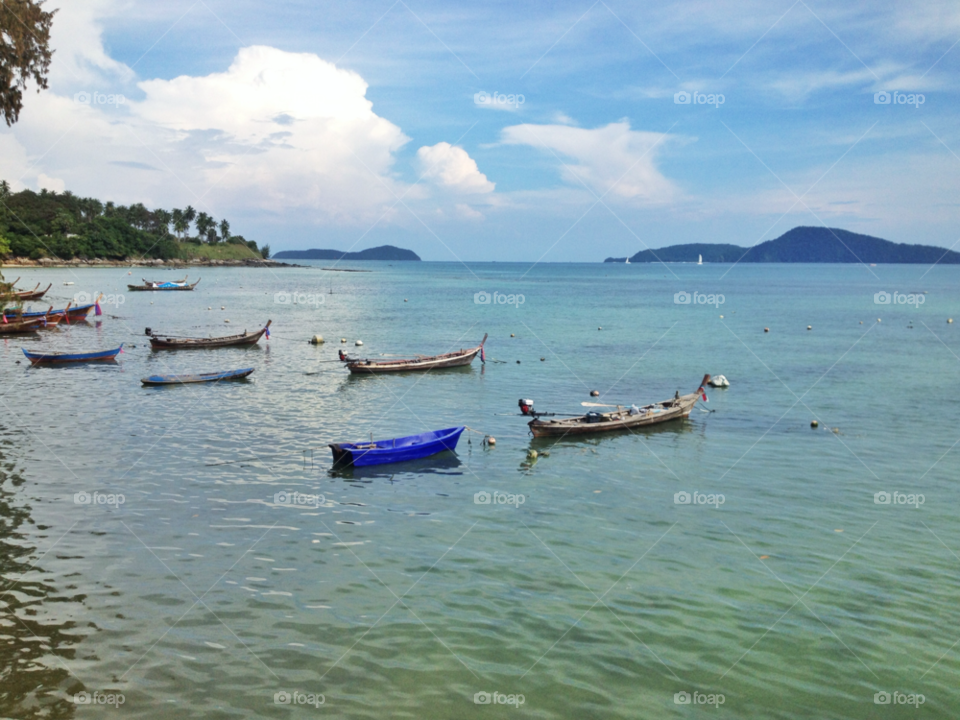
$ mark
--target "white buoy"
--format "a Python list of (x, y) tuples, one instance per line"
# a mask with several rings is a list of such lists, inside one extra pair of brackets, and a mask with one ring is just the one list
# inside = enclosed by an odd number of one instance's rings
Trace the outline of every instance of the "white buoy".
[(361, 346), (363, 345), (363, 341), (362, 340), (358, 340), (355, 342), (355, 346)]
[(229, 319), (225, 319), (224, 322), (226, 323), (230, 323), (230, 320)]
[(341, 338), (340, 341), (341, 343), (345, 343), (347, 342), (346, 338)]
[(722, 375), (719, 375), (712, 377), (708, 384), (716, 388), (725, 388), (730, 386), (729, 381)]
[(324, 339), (322, 335), (314, 335), (310, 342), (315, 345), (323, 344), (325, 342)]

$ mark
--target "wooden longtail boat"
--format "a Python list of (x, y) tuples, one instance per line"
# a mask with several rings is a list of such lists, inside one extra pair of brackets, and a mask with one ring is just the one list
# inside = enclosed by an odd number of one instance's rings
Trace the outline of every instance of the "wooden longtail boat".
[(12, 334), (36, 331), (55, 328), (66, 316), (69, 306), (66, 310), (54, 311), (52, 305), (46, 312), (31, 313), (29, 317), (11, 316), (5, 316), (0, 323), (0, 334)]
[(143, 283), (146, 285), (151, 285), (155, 286), (169, 283), (175, 285), (186, 285), (188, 276), (183, 279), (179, 280), (165, 281), (150, 281), (142, 278)]
[(133, 291), (192, 291), (200, 281), (199, 277), (195, 283), (188, 285), (180, 285), (169, 283), (162, 283), (159, 285), (152, 285), (148, 284), (144, 285), (128, 285), (128, 290)]
[(224, 380), (237, 380), (245, 378), (254, 372), (254, 367), (236, 370), (195, 374), (173, 375), (156, 375), (140, 379), (144, 386), (175, 385), (194, 383), (217, 382)]
[(573, 418), (550, 420), (533, 419), (528, 425), (534, 437), (569, 436), (632, 429), (688, 417), (699, 398), (705, 397), (703, 387), (710, 380), (710, 375), (705, 375), (699, 388), (693, 393), (681, 396), (677, 393), (674, 398), (642, 407), (637, 412), (630, 408), (619, 408), (615, 411), (604, 413), (591, 413)]
[(251, 333), (245, 331), (241, 334), (211, 338), (175, 337), (158, 336), (151, 332), (146, 333), (150, 336), (151, 347), (156, 350), (192, 349), (237, 346), (254, 346), (264, 334), (268, 333), (272, 320), (268, 320), (267, 324), (257, 332)]
[[(4, 316), (9, 320), (13, 318), (32, 318), (43, 317), (49, 312), (53, 314), (66, 314), (67, 321), (82, 320), (88, 315), (90, 311), (96, 307), (96, 302), (92, 304), (79, 305), (73, 308), (71, 302), (64, 310), (54, 310), (34, 312), (21, 312), (13, 311), (8, 309), (4, 311)], [(97, 300), (102, 297), (102, 293)]]
[(37, 353), (28, 351), (23, 348), (23, 353), (33, 364), (78, 363), (105, 361), (113, 361), (122, 350), (122, 343), (118, 348), (110, 350), (88, 353)]
[(483, 351), (484, 344), (488, 336), (485, 334), (483, 339), (479, 345), (473, 348), (434, 356), (418, 356), (412, 359), (386, 360), (374, 360), (348, 357), (341, 350), (340, 357), (341, 361), (345, 362), (350, 372), (354, 374), (372, 374), (376, 373), (418, 371), (465, 366), (470, 364), (476, 356)]
[(49, 290), (52, 286), (51, 282), (45, 290), (38, 290), (40, 283), (38, 283), (33, 290), (19, 291), (13, 290), (13, 295), (17, 297), (21, 300), (34, 300), (41, 299)]
[(454, 427), (405, 437), (368, 442), (331, 444), (335, 465), (368, 466), (400, 462), (428, 457), (447, 450), (455, 450), (459, 438), (465, 427)]

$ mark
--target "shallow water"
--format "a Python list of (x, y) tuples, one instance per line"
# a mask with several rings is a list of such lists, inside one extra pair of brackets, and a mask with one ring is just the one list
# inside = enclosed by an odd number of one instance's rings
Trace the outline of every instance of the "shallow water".
[[(3, 612), (0, 616), (0, 715), (14, 717), (91, 717), (105, 708), (75, 704), (76, 692), (123, 703), (115, 711), (136, 717), (286, 717), (279, 691), (316, 703), (299, 709), (335, 717), (447, 718), (506, 711), (532, 717), (663, 718), (715, 713), (755, 718), (882, 717), (917, 711), (911, 706), (874, 704), (875, 692), (923, 693), (925, 716), (957, 716), (960, 538), (956, 515), (960, 409), (951, 397), (960, 364), (958, 279), (956, 267), (760, 265), (536, 265), (416, 263), (366, 263), (370, 273), (206, 268), (194, 293), (127, 293), (144, 270), (23, 270), (21, 287), (54, 281), (54, 295), (106, 292), (105, 316), (31, 339), (3, 338), (0, 424)], [(538, 411), (582, 412), (581, 401), (643, 404), (694, 391), (704, 373), (723, 374), (732, 382), (683, 422), (603, 437), (533, 441), (517, 411), (517, 398), (534, 398)], [(327, 443), (402, 435), (461, 424), (497, 438), (494, 449), (465, 432), (456, 454), (394, 467), (332, 472)], [(486, 365), (426, 374), (351, 378), (334, 359), (341, 346), (368, 356), (438, 353), (475, 345), (488, 332)], [(143, 329), (202, 335), (254, 330), (272, 318), (272, 338), (254, 348), (153, 354)], [(117, 365), (28, 368), (20, 347), (83, 351), (117, 346), (126, 345)], [(142, 389), (141, 376), (255, 367), (249, 382)], [(874, 292), (928, 291), (921, 306), (875, 305)], [(675, 304), (679, 291), (724, 295), (721, 305)], [(77, 492), (123, 495), (123, 504), (76, 504)], [(520, 708), (478, 709), (479, 691), (520, 703)], [(317, 496), (308, 506), (281, 505), (274, 498), (281, 491)], [(874, 503), (878, 491), (915, 495), (914, 505)], [(483, 490), (516, 496), (512, 505), (474, 502)], [(480, 291), (514, 296), (512, 305), (474, 303)], [(680, 491), (714, 496), (714, 505), (676, 503)], [(685, 707), (682, 692), (724, 704)]]

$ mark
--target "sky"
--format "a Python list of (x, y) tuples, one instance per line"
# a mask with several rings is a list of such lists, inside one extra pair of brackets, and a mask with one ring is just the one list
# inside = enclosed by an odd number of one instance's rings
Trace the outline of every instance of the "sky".
[(800, 225), (837, 227), (901, 242), (951, 247), (960, 242), (960, 4), (948, 1), (841, 4), (818, 1), (634, 3), (612, 0), (520, 4), (409, 0), (268, 3), (245, 0), (48, 0), (46, 9), (59, 8), (53, 23), (50, 89), (39, 94), (29, 87), (18, 124), (0, 129), (0, 175), (18, 189), (41, 188), (166, 209), (190, 206), (231, 222), (232, 231), (280, 250), (318, 247), (353, 251), (387, 243), (415, 250), (424, 260), (583, 262), (691, 241), (754, 245)]

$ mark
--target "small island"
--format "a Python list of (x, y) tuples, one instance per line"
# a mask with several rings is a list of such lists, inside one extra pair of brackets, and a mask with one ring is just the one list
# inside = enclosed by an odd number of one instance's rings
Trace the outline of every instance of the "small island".
[(315, 249), (283, 251), (276, 253), (273, 257), (277, 259), (322, 260), (343, 260), (352, 261), (363, 260), (386, 261), (420, 261), (421, 259), (417, 254), (409, 250), (400, 248), (390, 245), (385, 245), (356, 252), (346, 252), (329, 249)]
[[(675, 262), (697, 263), (701, 256), (704, 263), (861, 263), (884, 264), (960, 264), (960, 253), (940, 247), (898, 243), (841, 229), (799, 226), (777, 238), (748, 248), (729, 244), (712, 244), (700, 243), (676, 245), (639, 252), (629, 258), (630, 263)], [(628, 258), (607, 258), (604, 262), (625, 263)]]

